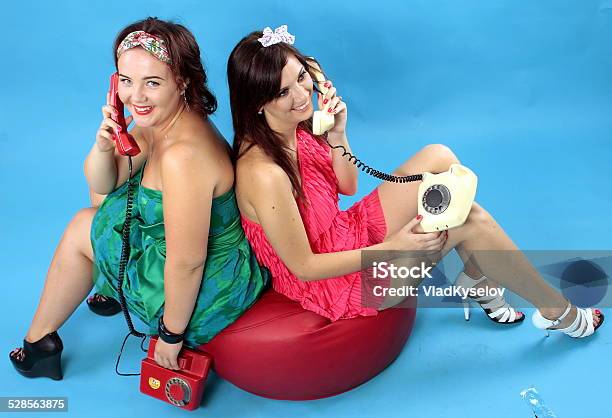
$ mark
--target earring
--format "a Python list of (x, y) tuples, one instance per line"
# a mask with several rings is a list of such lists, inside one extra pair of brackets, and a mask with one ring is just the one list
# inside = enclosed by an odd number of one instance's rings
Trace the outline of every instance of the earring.
[(257, 115), (262, 115), (263, 113), (263, 111), (261, 110), (257, 112), (259, 114)]
[(184, 90), (182, 94), (184, 99), (184, 103), (188, 112), (190, 111), (189, 103), (188, 103), (186, 95), (186, 90)]

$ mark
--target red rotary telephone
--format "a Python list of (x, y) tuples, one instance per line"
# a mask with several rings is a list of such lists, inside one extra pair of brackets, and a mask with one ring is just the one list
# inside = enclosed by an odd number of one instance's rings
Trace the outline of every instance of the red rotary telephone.
[(178, 358), (178, 364), (181, 370), (176, 371), (167, 369), (160, 366), (154, 361), (155, 346), (157, 342), (157, 337), (151, 337), (147, 357), (142, 360), (141, 370), (140, 391), (143, 393), (187, 410), (193, 410), (199, 407), (204, 390), (205, 382), (212, 363), (212, 357), (202, 352), (183, 347)]

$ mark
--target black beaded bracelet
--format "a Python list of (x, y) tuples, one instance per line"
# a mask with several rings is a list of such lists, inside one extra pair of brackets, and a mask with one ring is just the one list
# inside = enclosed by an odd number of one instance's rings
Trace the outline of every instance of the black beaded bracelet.
[(165, 342), (169, 344), (176, 344), (184, 340), (184, 332), (181, 334), (175, 334), (167, 330), (163, 322), (163, 315), (161, 315), (159, 319), (158, 328), (158, 332), (160, 340), (161, 338)]

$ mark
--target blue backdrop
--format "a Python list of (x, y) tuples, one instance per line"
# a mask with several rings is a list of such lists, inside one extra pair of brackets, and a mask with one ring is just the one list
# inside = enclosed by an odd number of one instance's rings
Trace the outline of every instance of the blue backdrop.
[[(239, 39), (250, 31), (287, 23), (299, 49), (318, 58), (349, 106), (348, 134), (355, 154), (377, 168), (390, 171), (427, 143), (445, 143), (480, 177), (477, 198), (522, 249), (610, 249), (611, 193), (612, 15), (612, 1), (536, 0), (532, 1), (418, 0), (364, 2), (339, 0), (330, 2), (242, 1), (137, 1), (88, 2), (13, 2), (3, 5), (0, 123), (0, 224), (4, 238), (0, 255), (3, 282), (0, 298), (4, 334), (2, 348), (6, 353), (22, 340), (36, 307), (48, 265), (66, 224), (77, 210), (88, 205), (87, 187), (82, 170), (84, 159), (94, 142), (109, 76), (113, 69), (112, 42), (117, 31), (128, 23), (150, 15), (183, 23), (195, 33), (219, 108), (213, 120), (229, 140), (232, 134), (225, 69), (228, 55)], [(273, 401), (251, 395), (213, 377), (200, 414), (229, 417), (332, 416), (530, 417), (517, 392), (534, 383), (560, 416), (608, 417), (610, 325), (586, 342), (559, 336), (545, 340), (528, 322), (511, 329), (497, 329), (481, 315), (465, 324), (459, 311), (420, 310), (414, 333), (398, 361), (372, 381), (351, 392), (331, 399), (301, 403)], [(1, 363), (0, 396), (69, 396), (70, 416), (135, 416), (138, 412), (182, 416), (186, 413), (138, 393), (137, 379), (114, 376), (115, 355), (126, 329), (122, 318), (95, 318), (83, 305), (62, 329), (66, 365), (64, 381), (27, 380), (13, 372), (8, 360)], [(375, 180), (362, 176), (358, 195), (342, 201), (344, 207), (376, 186)], [(124, 358), (126, 369), (136, 370), (141, 356), (134, 343)]]

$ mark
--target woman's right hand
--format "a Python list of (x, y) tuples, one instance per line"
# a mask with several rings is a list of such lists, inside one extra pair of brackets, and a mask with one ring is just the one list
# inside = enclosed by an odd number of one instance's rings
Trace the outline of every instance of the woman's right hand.
[(408, 251), (421, 251), (436, 252), (441, 250), (446, 242), (448, 235), (448, 231), (442, 231), (429, 233), (421, 232), (415, 232), (416, 229), (423, 229), (418, 227), (422, 219), (422, 215), (418, 215), (402, 228), (398, 231), (390, 236), (385, 241), (390, 243), (391, 250)]
[[(112, 119), (117, 117), (118, 113), (117, 109), (109, 104), (109, 97), (107, 93), (107, 104), (102, 107), (102, 111), (103, 119), (96, 134), (96, 143), (100, 152), (108, 152), (113, 151), (116, 145), (113, 136), (113, 131), (119, 132), (121, 129), (120, 125)], [(131, 115), (126, 118), (126, 126), (129, 126), (132, 120), (132, 116)]]

